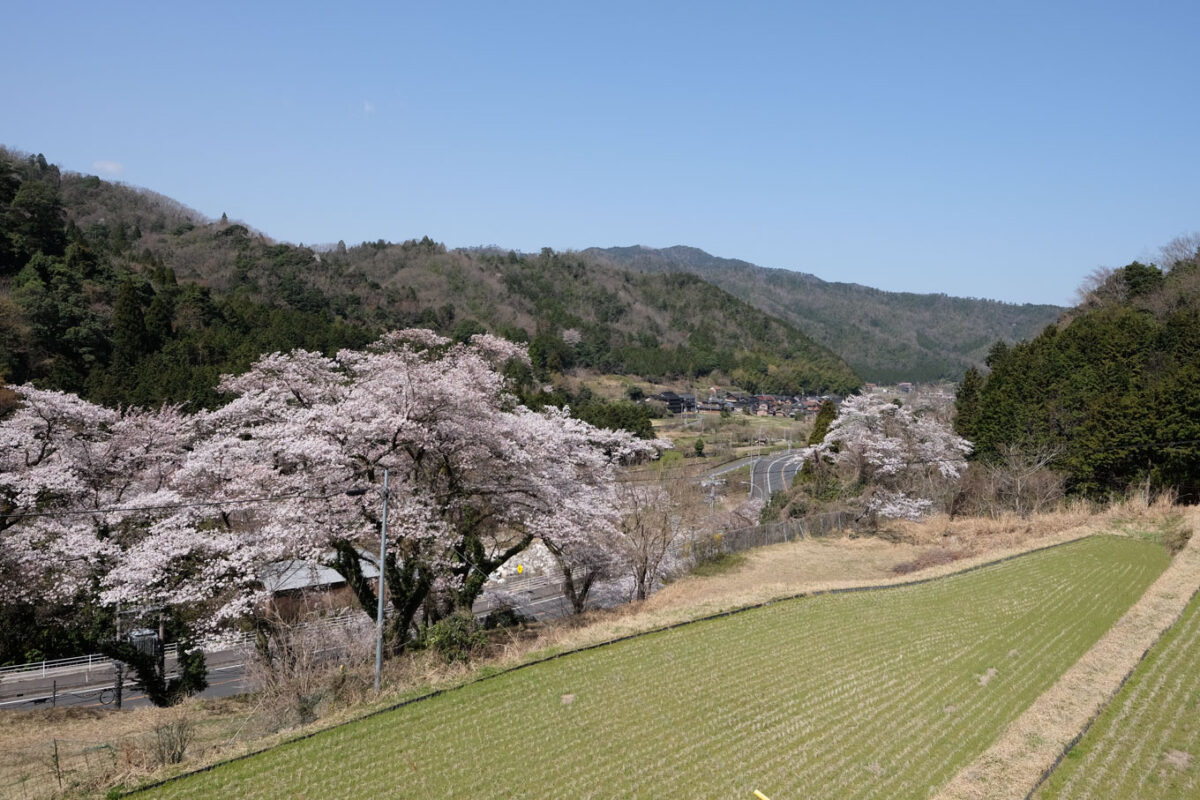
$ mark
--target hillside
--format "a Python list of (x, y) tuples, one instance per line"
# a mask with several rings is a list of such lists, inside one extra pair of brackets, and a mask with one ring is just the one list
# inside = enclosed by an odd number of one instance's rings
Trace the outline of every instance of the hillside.
[(1200, 495), (1200, 354), (1200, 252), (1193, 241), (1191, 251), (1160, 268), (1135, 262), (1101, 277), (1083, 303), (1032, 340), (1009, 347), (999, 343), (988, 356), (989, 374), (969, 372), (958, 392), (956, 430), (975, 444), (977, 458), (986, 460), (1020, 453), (1066, 474), (1070, 491), (1102, 499), (1141, 484), (1172, 489), (1193, 503)]
[(407, 766), (401, 796), (504, 796), (494, 787), (519, 787), (521, 797), (583, 797), (603, 786), (603, 796), (749, 797), (758, 788), (771, 797), (838, 798), (925, 798), (980, 752), (1118, 619), (1166, 567), (1169, 557), (1160, 546), (1131, 538), (1094, 537), (918, 585), (786, 600), (726, 617), (653, 633), (508, 671), (253, 755), (148, 788), (150, 798), (201, 798), (230, 793), (257, 799), (292, 797), (305, 787), (331, 792), (353, 773), (367, 791), (394, 791), (395, 777), (369, 767), (400, 751)]
[(207, 407), (219, 402), (212, 389), (219, 373), (242, 370), (260, 353), (301, 347), (329, 351), (370, 341), (381, 328), (426, 326), (461, 339), (484, 329), (529, 344), (537, 379), (577, 367), (655, 379), (692, 378), (716, 372), (749, 392), (845, 392), (859, 386), (859, 378), (835, 355), (786, 322), (780, 321), (692, 275), (635, 273), (546, 249), (536, 256), (488, 250), (450, 250), (426, 238), (397, 244), (382, 241), (322, 250), (275, 242), (247, 225), (221, 218), (215, 221), (155, 193), (60, 170), (43, 158), (0, 149), (0, 377), (79, 392), (103, 403), (183, 402)]
[(856, 284), (828, 282), (808, 274), (781, 269), (764, 268), (744, 261), (716, 257), (696, 248), (680, 246), (658, 249), (637, 246), (586, 250), (582, 252), (598, 261), (651, 274), (687, 272), (703, 278), (771, 315), (795, 325), (818, 342), (841, 355), (864, 380), (884, 383), (945, 379), (958, 380), (969, 366), (982, 364), (990, 346), (997, 340), (1018, 341), (1032, 336), (1057, 318), (1063, 309), (1046, 305), (1017, 305), (988, 300), (884, 291)]

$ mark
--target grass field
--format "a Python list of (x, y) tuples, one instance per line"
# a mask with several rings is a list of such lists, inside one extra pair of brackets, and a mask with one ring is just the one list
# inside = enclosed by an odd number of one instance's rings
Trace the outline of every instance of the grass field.
[(1168, 564), (1165, 549), (1130, 538), (1096, 537), (969, 572), (910, 587), (800, 599), (634, 639), (522, 669), (155, 788), (138, 797), (322, 798), (350, 793), (410, 797), (752, 797), (756, 788), (773, 797), (840, 798), (923, 797), (954, 774), (1109, 628)]
[(1180, 621), (1159, 641), (1090, 730), (1051, 775), (1037, 796), (1038, 800), (1068, 800), (1072, 798), (1150, 798), (1168, 800), (1200, 797), (1200, 595), (1192, 599)]

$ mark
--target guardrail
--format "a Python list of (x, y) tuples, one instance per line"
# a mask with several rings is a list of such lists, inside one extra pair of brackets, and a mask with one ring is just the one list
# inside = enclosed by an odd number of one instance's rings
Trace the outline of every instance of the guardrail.
[[(110, 670), (114, 661), (103, 654), (89, 654), (75, 657), (52, 659), (0, 667), (0, 682), (7, 678), (30, 678), (51, 677), (62, 674)], [(201, 642), (201, 648), (207, 653), (219, 652), (252, 643), (256, 639), (253, 631), (232, 637), (227, 637)], [(298, 624), (303, 628), (320, 628), (347, 624), (352, 615), (339, 615)], [(164, 656), (167, 660), (178, 658), (178, 644), (173, 642), (164, 645)]]

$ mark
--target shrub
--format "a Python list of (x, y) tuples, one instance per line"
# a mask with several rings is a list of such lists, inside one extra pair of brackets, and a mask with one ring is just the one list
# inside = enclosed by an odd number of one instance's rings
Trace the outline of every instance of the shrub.
[(1163, 523), (1161, 538), (1163, 544), (1172, 555), (1179, 553), (1188, 543), (1192, 535), (1192, 530), (1183, 521), (1181, 517), (1174, 517)]
[(195, 736), (195, 725), (191, 718), (180, 712), (154, 727), (151, 748), (155, 763), (160, 766), (181, 763), (187, 750)]
[(511, 606), (499, 606), (488, 613), (485, 617), (482, 624), (483, 630), (490, 630), (520, 626), (531, 620)]
[(425, 629), (421, 638), (424, 645), (441, 655), (448, 663), (469, 661), (474, 652), (486, 643), (486, 635), (470, 613), (458, 613), (443, 619), (429, 626)]

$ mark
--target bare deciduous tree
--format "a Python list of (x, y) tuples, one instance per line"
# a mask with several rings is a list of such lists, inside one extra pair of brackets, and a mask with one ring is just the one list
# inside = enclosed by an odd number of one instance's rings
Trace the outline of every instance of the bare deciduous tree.
[(1200, 259), (1200, 232), (1193, 233), (1177, 237), (1162, 247), (1160, 253), (1159, 266), (1165, 271), (1169, 271), (1179, 263), (1193, 261)]
[(1064, 477), (1052, 469), (1051, 465), (1063, 452), (1062, 447), (1006, 445), (999, 448), (998, 456), (988, 461), (974, 464), (955, 503), (955, 513), (975, 513), (996, 517), (1013, 511), (1023, 517), (1046, 511), (1060, 501), (1064, 494)]
[(669, 571), (673, 557), (673, 545), (696, 526), (698, 509), (702, 507), (696, 485), (678, 476), (666, 474), (659, 481), (642, 483), (630, 482), (619, 484), (618, 494), (623, 512), (614, 542), (615, 552), (633, 579), (635, 599), (644, 600), (657, 582)]
[(1063, 497), (1064, 483), (1062, 476), (1050, 469), (1050, 464), (1064, 452), (1061, 447), (1044, 446), (1027, 448), (1011, 445), (1004, 445), (999, 448), (1000, 458), (987, 466), (993, 478), (997, 498), (1007, 508), (1023, 516), (1039, 513)]

